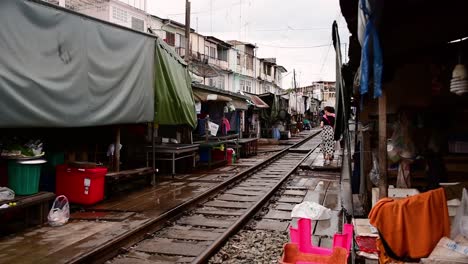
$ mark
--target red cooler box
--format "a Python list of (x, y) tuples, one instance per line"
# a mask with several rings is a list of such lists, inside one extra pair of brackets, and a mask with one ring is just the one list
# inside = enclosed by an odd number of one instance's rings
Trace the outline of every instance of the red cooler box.
[(65, 165), (58, 165), (56, 168), (56, 195), (65, 195), (70, 202), (79, 204), (88, 205), (94, 204), (104, 199), (105, 176), (107, 172), (107, 168), (100, 167), (94, 168), (72, 168)]

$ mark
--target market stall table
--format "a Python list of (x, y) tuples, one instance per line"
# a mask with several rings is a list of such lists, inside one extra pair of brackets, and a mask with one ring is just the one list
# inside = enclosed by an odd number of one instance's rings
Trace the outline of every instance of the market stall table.
[[(195, 167), (195, 154), (199, 148), (199, 144), (163, 144), (159, 145), (156, 145), (154, 150), (157, 156), (154, 160), (167, 161), (172, 161), (172, 176), (176, 175), (175, 174), (175, 165), (176, 161), (185, 158), (192, 157), (193, 161), (193, 167)], [(149, 155), (152, 151), (152, 146), (148, 146), (147, 155), (146, 154), (147, 163), (147, 167), (149, 167)]]
[[(233, 136), (216, 137), (212, 137), (207, 141), (203, 141), (195, 142), (200, 144), (199, 146), (200, 152), (200, 156), (202, 156), (202, 153), (206, 152), (206, 161), (199, 162), (202, 164), (206, 164), (209, 168), (214, 165), (227, 162), (227, 148), (228, 144), (234, 144), (238, 147), (238, 138), (237, 140), (238, 135), (231, 135)], [(224, 151), (223, 149), (224, 158), (223, 160), (213, 161), (212, 150), (217, 148), (221, 149), (224, 144)]]
[(238, 144), (240, 145), (240, 157), (242, 158), (246, 158), (250, 156), (254, 156), (257, 155), (258, 143), (258, 138), (244, 138), (238, 140)]
[[(12, 200), (4, 201), (0, 202), (0, 205), (5, 204), (11, 203), (15, 203), (15, 206), (11, 206), (7, 208), (0, 209), (0, 218), (3, 218), (5, 213), (13, 212), (17, 212), (15, 211), (21, 209), (25, 210), (25, 221), (22, 228), (26, 228), (32, 225), (41, 225), (47, 222), (47, 218), (49, 211), (50, 207), (50, 203), (55, 197), (55, 193), (45, 192), (40, 192), (32, 195), (24, 196), (17, 196)], [(0, 234), (3, 228), (7, 228), (10, 223), (5, 223), (0, 230)]]

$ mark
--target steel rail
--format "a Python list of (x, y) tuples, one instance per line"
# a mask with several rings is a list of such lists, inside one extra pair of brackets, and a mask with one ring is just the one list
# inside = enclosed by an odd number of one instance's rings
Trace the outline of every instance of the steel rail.
[[(113, 238), (90, 251), (69, 260), (65, 263), (102, 263), (118, 255), (121, 250), (131, 246), (145, 239), (148, 234), (156, 232), (167, 222), (185, 212), (192, 207), (202, 202), (206, 201), (214, 195), (225, 189), (231, 185), (243, 179), (270, 164), (286, 154), (292, 148), (296, 148), (318, 135), (320, 131), (311, 134), (299, 142), (293, 145), (287, 147), (276, 154), (257, 164), (235, 175), (223, 182), (211, 188), (205, 192), (190, 199), (155, 218), (149, 220), (130, 232), (127, 232)], [(282, 182), (302, 163), (299, 163), (289, 174), (280, 181)], [(276, 190), (282, 184), (278, 183), (275, 187)], [(240, 221), (236, 221), (235, 226), (239, 226)], [(251, 209), (258, 207), (258, 203)], [(265, 194), (262, 200), (267, 199)], [(219, 245), (221, 241), (215, 244)], [(248, 212), (254, 211), (250, 209)], [(307, 154), (304, 159), (309, 155)]]
[(292, 169), (288, 171), (286, 175), (281, 178), (277, 184), (273, 187), (258, 201), (251, 207), (247, 211), (244, 215), (243, 215), (232, 225), (217, 239), (213, 243), (209, 245), (207, 249), (191, 263), (207, 263), (210, 257), (216, 253), (219, 248), (223, 246), (232, 235), (236, 234), (239, 230), (243, 228), (248, 221), (252, 219), (252, 218), (270, 199), (284, 183), (296, 170), (302, 163), (314, 150), (314, 148), (307, 153), (300, 160)]

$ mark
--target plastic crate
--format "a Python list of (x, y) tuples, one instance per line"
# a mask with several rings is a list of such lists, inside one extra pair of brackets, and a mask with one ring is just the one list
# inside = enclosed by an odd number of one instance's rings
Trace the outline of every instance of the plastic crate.
[(209, 151), (211, 150), (207, 149), (201, 149), (199, 152), (200, 162), (208, 162), (209, 160)]
[(214, 149), (212, 152), (212, 157), (213, 161), (220, 161), (225, 160), (225, 152), (217, 149)]
[(56, 195), (65, 195), (70, 202), (79, 204), (88, 205), (94, 204), (104, 199), (105, 177), (107, 173), (107, 168), (102, 167), (92, 168), (71, 168), (66, 165), (58, 165), (56, 168)]

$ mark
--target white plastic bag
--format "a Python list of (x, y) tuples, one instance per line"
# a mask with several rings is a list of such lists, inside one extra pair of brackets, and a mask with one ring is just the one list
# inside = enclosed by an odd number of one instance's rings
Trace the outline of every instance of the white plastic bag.
[(315, 202), (310, 202), (306, 201), (299, 204), (295, 205), (290, 215), (294, 218), (307, 218), (313, 220), (326, 220), (331, 218), (331, 209), (325, 207)]
[(379, 162), (377, 156), (378, 155), (374, 152), (372, 152), (373, 167), (369, 173), (369, 176), (372, 183), (376, 186), (378, 186), (380, 179)]
[(15, 192), (12, 190), (6, 187), (0, 187), (0, 201), (4, 201), (13, 200), (15, 197)]
[(49, 225), (54, 226), (61, 226), (67, 223), (69, 219), (70, 215), (69, 205), (68, 200), (65, 195), (61, 195), (56, 198), (51, 209), (49, 213), (48, 218)]
[(466, 188), (464, 188), (461, 202), (460, 206), (459, 206), (455, 217), (452, 224), (451, 233), (451, 238), (454, 239), (460, 234), (466, 237), (468, 237), (468, 192)]

